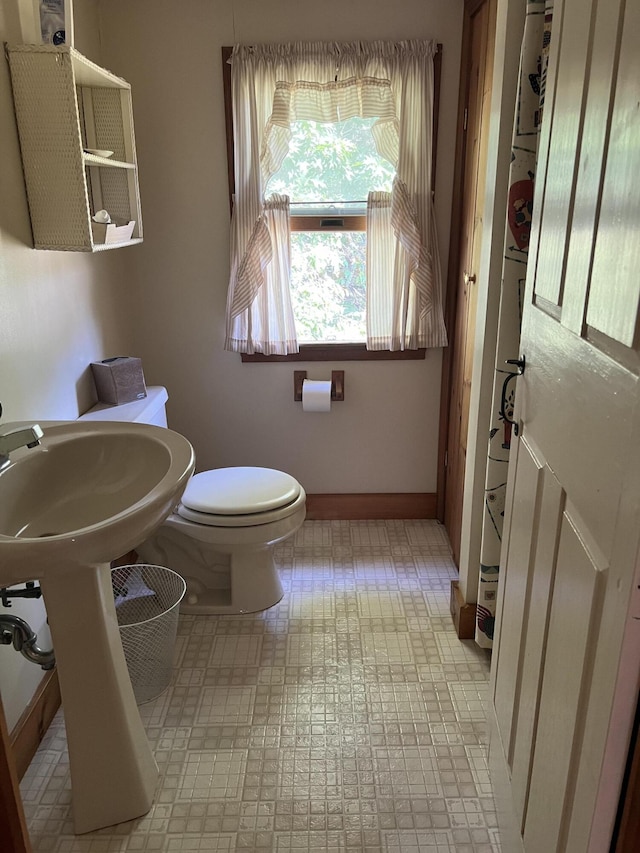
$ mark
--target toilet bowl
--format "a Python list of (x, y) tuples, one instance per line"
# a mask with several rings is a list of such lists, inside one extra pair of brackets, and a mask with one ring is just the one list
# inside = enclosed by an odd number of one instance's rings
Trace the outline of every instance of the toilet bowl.
[[(305, 491), (295, 478), (285, 472), (259, 467), (231, 467), (202, 472), (193, 476), (175, 510), (148, 540), (135, 548), (143, 561), (168, 567), (179, 573), (187, 582), (187, 591), (180, 608), (182, 613), (242, 613), (263, 610), (277, 603), (284, 593), (273, 555), (275, 545), (294, 534), (305, 520)], [(168, 396), (165, 388), (150, 387), (144, 400), (117, 406), (98, 405), (81, 417), (97, 420), (115, 420), (136, 421), (167, 426), (165, 406)]]

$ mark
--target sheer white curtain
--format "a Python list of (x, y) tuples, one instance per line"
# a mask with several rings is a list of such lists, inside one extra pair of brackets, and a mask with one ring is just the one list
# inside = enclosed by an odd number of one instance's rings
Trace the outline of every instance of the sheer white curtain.
[(225, 348), (232, 351), (283, 355), (298, 350), (289, 290), (289, 200), (283, 196), (272, 197), (267, 205), (264, 198), (264, 191), (271, 173), (261, 162), (267, 125), (272, 111), (277, 69), (275, 63), (266, 61), (262, 53), (239, 47), (235, 49), (232, 70), (235, 192), (231, 230), (231, 275), (227, 303), (227, 326)]
[(434, 42), (408, 41), (396, 43), (296, 43), (287, 45), (235, 46), (231, 57), (236, 189), (232, 222), (231, 275), (228, 300), (226, 349), (249, 353), (284, 354), (298, 350), (289, 293), (288, 199), (266, 200), (263, 196), (270, 177), (277, 171), (289, 148), (291, 122), (300, 119), (335, 122), (356, 116), (377, 119), (372, 130), (378, 152), (394, 165), (397, 173), (391, 194), (372, 193), (368, 204), (367, 275), (368, 349), (398, 349), (446, 345), (442, 306), (442, 288), (435, 236), (431, 188)]
[(234, 295), (236, 300), (235, 312), (230, 321), (227, 350), (249, 353), (259, 352), (268, 355), (282, 355), (298, 351), (289, 287), (290, 250), (289, 209), (289, 200), (287, 196), (272, 194), (264, 203), (261, 215), (251, 235), (236, 278), (237, 284)]

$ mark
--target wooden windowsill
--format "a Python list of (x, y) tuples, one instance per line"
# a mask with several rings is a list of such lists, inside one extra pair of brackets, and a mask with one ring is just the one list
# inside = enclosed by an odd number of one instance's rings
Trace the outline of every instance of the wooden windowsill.
[(395, 351), (368, 351), (364, 343), (347, 343), (343, 344), (300, 344), (299, 352), (286, 355), (241, 354), (242, 363), (269, 363), (322, 361), (411, 360), (425, 359), (426, 349)]

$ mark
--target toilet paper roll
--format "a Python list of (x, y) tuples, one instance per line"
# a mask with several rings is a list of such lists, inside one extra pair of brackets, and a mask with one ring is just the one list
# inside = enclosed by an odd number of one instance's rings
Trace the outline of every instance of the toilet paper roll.
[(318, 381), (305, 379), (303, 383), (302, 394), (302, 407), (304, 412), (329, 412), (331, 407), (331, 381)]

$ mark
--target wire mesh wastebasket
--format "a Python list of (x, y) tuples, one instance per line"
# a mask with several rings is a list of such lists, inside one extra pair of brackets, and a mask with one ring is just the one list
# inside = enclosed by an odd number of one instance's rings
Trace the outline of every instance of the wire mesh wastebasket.
[(173, 659), (178, 620), (179, 605), (186, 591), (186, 583), (182, 577), (170, 569), (154, 565), (136, 564), (113, 569), (111, 574), (118, 624), (125, 657), (136, 701), (138, 705), (156, 698), (170, 685)]

